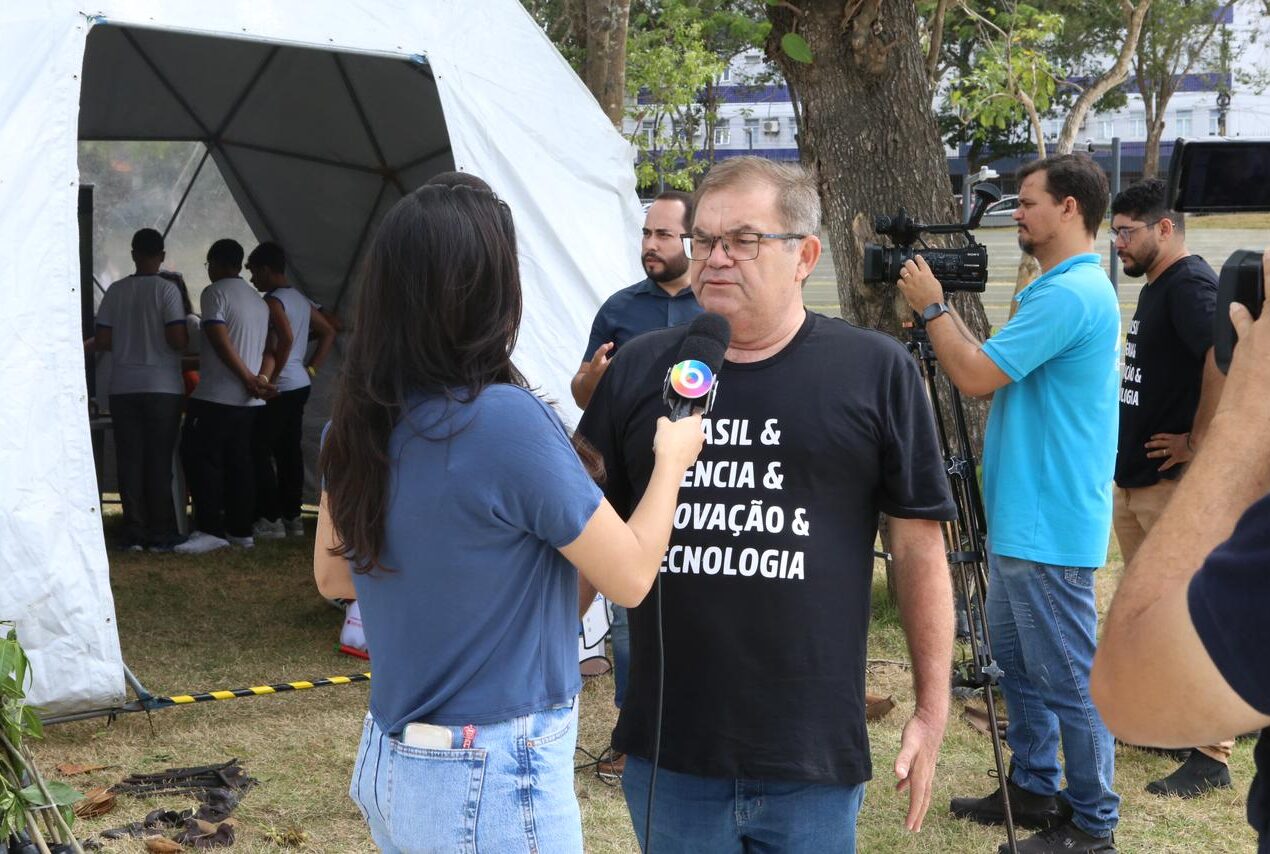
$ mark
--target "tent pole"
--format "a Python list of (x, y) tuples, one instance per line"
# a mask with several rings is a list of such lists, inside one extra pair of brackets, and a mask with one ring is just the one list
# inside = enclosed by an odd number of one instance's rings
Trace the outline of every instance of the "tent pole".
[(337, 311), (347, 289), (349, 281), (355, 270), (363, 252), (365, 243), (376, 213), (383, 199), (389, 185), (389, 181), (385, 178), (373, 204), (369, 211), (365, 222), (360, 232), (352, 255), (341, 282), (340, 290), (333, 307)]
[(397, 188), (404, 197), (406, 191), (399, 177), (388, 164), (378, 140), (372, 128), (367, 114), (357, 95), (345, 66), (338, 53), (331, 53), (334, 63), (343, 81), (349, 97), (356, 111), (362, 126), (374, 151), (385, 179), (391, 181)]
[(205, 152), (194, 172), (170, 218), (165, 228), (161, 235), (166, 239), (186, 201), (210, 154), (210, 148), (205, 146)]
[(396, 168), (396, 172), (403, 172), (452, 150), (448, 140), (445, 144), (421, 156), (402, 164)]
[(173, 97), (191, 119), (199, 128), (207, 138), (211, 138), (211, 131), (199, 118), (188, 102), (159, 69), (153, 60), (141, 47), (132, 32), (127, 27), (120, 27), (120, 33), (124, 38), (134, 49), (142, 60)]
[(226, 115), (213, 135), (217, 142), (222, 138), (230, 123), (233, 120), (247, 98), (254, 89), (266, 70), (281, 49), (276, 45), (265, 57)]
[(138, 698), (143, 704), (152, 699), (154, 695), (149, 692), (131, 670), (125, 662), (123, 667), (126, 682), (132, 689)]
[(356, 164), (315, 155), (281, 149), (275, 147), (223, 138), (217, 140), (219, 147), (223, 150), (240, 148), (249, 151), (261, 153), (352, 171), (383, 177), (384, 169), (373, 166)]

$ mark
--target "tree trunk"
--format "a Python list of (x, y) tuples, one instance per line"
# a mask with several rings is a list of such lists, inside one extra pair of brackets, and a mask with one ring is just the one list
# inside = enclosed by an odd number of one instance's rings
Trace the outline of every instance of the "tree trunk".
[[(934, 224), (961, 221), (953, 203), (946, 156), (937, 128), (914, 4), (905, 0), (802, 0), (767, 8), (773, 25), (767, 49), (800, 100), (800, 150), (803, 162), (816, 175), (823, 209), (822, 235), (833, 253), (843, 317), (858, 325), (878, 329), (904, 340), (908, 337), (901, 325), (912, 318), (893, 282), (867, 286), (861, 278), (865, 242), (878, 242), (872, 217), (903, 208), (918, 221)], [(949, 299), (977, 336), (986, 339), (989, 327), (981, 301), (976, 294), (955, 294)], [(987, 402), (967, 399), (965, 409), (975, 455), (980, 457)], [(781, 38), (792, 31), (802, 36), (810, 46), (814, 61), (808, 64), (794, 61), (780, 49)], [(941, 398), (941, 409), (951, 416), (951, 402)]]
[[(905, 341), (911, 315), (893, 283), (867, 285), (862, 282), (863, 244), (878, 241), (872, 217), (903, 208), (919, 221), (931, 223), (960, 222), (960, 212), (953, 204), (945, 153), (934, 116), (914, 3), (898, 0), (810, 0), (799, 4), (767, 8), (773, 25), (767, 48), (800, 100), (800, 147), (803, 161), (817, 176), (823, 211), (822, 233), (834, 256), (842, 315), (856, 325), (879, 329)], [(975, 333), (985, 339), (990, 328), (981, 301), (976, 294), (955, 294), (949, 299)], [(781, 36), (794, 31), (807, 40), (814, 58), (810, 65), (793, 61), (779, 48)], [(987, 404), (967, 400), (966, 408), (977, 455), (980, 449)]]
[[(867, 0), (861, 4), (835, 0), (813, 0), (799, 4), (801, 16), (787, 7), (768, 7), (773, 26), (768, 48), (801, 101), (801, 146), (804, 163), (816, 173), (824, 215), (823, 230), (835, 259), (843, 315), (851, 322), (901, 336), (901, 322), (909, 319), (908, 309), (897, 309), (895, 285), (872, 286), (862, 283), (863, 243), (878, 240), (872, 226), (872, 216), (904, 208), (917, 220), (942, 224), (960, 218), (952, 202), (946, 158), (933, 113), (914, 6), (902, 0)], [(796, 63), (779, 50), (780, 37), (795, 30), (810, 44), (814, 59), (811, 64)], [(986, 321), (977, 297), (972, 299), (967, 322), (978, 331), (986, 331)], [(844, 8), (856, 11), (852, 18), (844, 22)]]
[(615, 127), (621, 130), (625, 101), (625, 74), (627, 30), (629, 19), (630, 0), (585, 0), (585, 57), (582, 76), (583, 81)]
[(1161, 139), (1165, 128), (1164, 113), (1160, 112), (1151, 120), (1147, 121), (1147, 132), (1142, 175), (1143, 179), (1156, 177), (1158, 173), (1160, 156), (1159, 148)]

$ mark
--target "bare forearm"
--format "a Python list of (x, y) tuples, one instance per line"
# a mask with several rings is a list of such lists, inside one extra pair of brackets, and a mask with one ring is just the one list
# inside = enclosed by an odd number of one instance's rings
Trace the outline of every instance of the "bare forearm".
[(1214, 415), (1224, 387), (1225, 377), (1216, 366), (1213, 350), (1210, 348), (1205, 357), (1200, 399), (1192, 427), (1189, 442), (1192, 450), (1198, 450)]
[(891, 519), (891, 530), (899, 534), (892, 537), (899, 609), (912, 663), (918, 712), (931, 721), (942, 722), (947, 717), (954, 628), (952, 588), (939, 523), (923, 520), (903, 520)]
[(317, 347), (308, 365), (315, 371), (319, 370), (329, 354), (335, 340), (335, 335), (333, 329), (330, 334), (321, 336)]
[(585, 409), (589, 403), (594, 391), (594, 385), (587, 382), (587, 372), (583, 371), (576, 374), (572, 379), (570, 385), (571, 392), (576, 405), (581, 409)]
[(1090, 690), (1107, 724), (1117, 735), (1133, 742), (1175, 746), (1208, 743), (1265, 725), (1265, 718), (1237, 697), (1216, 668), (1191, 622), (1187, 594), (1190, 582), (1212, 549), (1229, 536), (1245, 508), (1270, 490), (1270, 454), (1258, 447), (1259, 433), (1243, 421), (1219, 410), (1213, 419), (1206, 444), (1131, 563), (1113, 601), (1095, 657)]
[(293, 343), (290, 338), (280, 338), (276, 348), (271, 352), (266, 352), (260, 373), (268, 377), (271, 382), (277, 382), (278, 376), (287, 363)]
[(578, 614), (580, 619), (584, 616), (591, 606), (598, 592), (596, 588), (586, 577), (579, 573), (578, 581), (579, 593)]
[(645, 491), (627, 523), (639, 544), (642, 560), (647, 565), (655, 566), (651, 577), (655, 578), (669, 543), (680, 483), (683, 477), (683, 471), (672, 464), (664, 463), (658, 459)]
[(1229, 537), (1239, 516), (1252, 503), (1270, 490), (1270, 456), (1266, 453), (1263, 433), (1248, 424), (1240, 423), (1234, 412), (1221, 412), (1212, 418), (1205, 438), (1208, 452), (1199, 454), (1124, 576), (1108, 619), (1107, 632), (1131, 631), (1134, 617), (1160, 599), (1164, 592), (1186, 584), (1212, 549)]
[(982, 350), (982, 343), (966, 325), (954, 309), (950, 309), (948, 313), (927, 324), (926, 329), (942, 368), (962, 393), (974, 396), (989, 393), (1001, 384), (991, 385), (986, 375), (991, 361)]

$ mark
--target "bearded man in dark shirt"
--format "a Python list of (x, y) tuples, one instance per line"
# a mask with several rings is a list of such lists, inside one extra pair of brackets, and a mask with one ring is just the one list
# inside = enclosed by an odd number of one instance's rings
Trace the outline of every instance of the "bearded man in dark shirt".
[[(1201, 442), (1221, 392), (1223, 376), (1216, 367), (1212, 347), (1217, 275), (1204, 259), (1186, 250), (1184, 216), (1168, 208), (1166, 183), (1156, 178), (1132, 184), (1113, 199), (1111, 232), (1126, 275), (1147, 277), (1125, 343), (1119, 410), (1119, 446), (1116, 460), (1113, 522), (1125, 566), (1131, 563), (1147, 533), (1155, 524)], [(1165, 778), (1148, 783), (1147, 792), (1188, 798), (1231, 785), (1228, 766), (1233, 740), (1195, 747), (1183, 765)]]

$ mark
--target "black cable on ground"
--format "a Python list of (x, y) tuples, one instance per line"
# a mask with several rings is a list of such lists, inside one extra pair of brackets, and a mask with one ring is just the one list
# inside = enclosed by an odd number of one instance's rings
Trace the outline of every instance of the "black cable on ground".
[(662, 593), (660, 585), (660, 571), (655, 582), (657, 590), (656, 605), (656, 617), (658, 661), (657, 676), (657, 694), (653, 751), (651, 759), (652, 766), (650, 776), (646, 810), (644, 854), (649, 854), (652, 848), (652, 839), (651, 832), (655, 786), (659, 760), (663, 707), (664, 673), (664, 646), (662, 616)]

